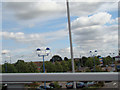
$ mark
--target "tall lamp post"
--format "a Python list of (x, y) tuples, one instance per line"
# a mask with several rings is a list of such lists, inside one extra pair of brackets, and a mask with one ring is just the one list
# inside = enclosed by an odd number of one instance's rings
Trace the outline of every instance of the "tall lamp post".
[(91, 51), (90, 50), (90, 54), (93, 58), (94, 64), (94, 73), (96, 71), (95, 64), (95, 57), (97, 54), (97, 50), (93, 51), (95, 52)]
[(67, 1), (67, 10), (68, 22), (69, 35), (70, 43), (70, 49), (71, 53), (72, 65), (72, 70), (73, 74), (75, 71), (74, 67), (74, 63), (73, 52), (72, 41), (71, 28), (70, 17), (69, 8), (69, 4), (68, 0)]
[[(43, 71), (45, 74), (45, 66), (44, 61), (44, 57), (49, 55), (50, 51), (50, 48), (47, 48), (43, 50), (39, 48), (36, 49), (36, 50), (38, 57), (43, 57)], [(46, 82), (44, 82), (44, 86), (46, 90)]]
[[(75, 73), (74, 62), (73, 53), (72, 40), (71, 29), (70, 16), (69, 8), (69, 4), (68, 0), (66, 0), (67, 10), (68, 23), (69, 34), (70, 44), (70, 50), (71, 54), (72, 66), (72, 72)], [(74, 82), (74, 88), (76, 88), (76, 82)]]

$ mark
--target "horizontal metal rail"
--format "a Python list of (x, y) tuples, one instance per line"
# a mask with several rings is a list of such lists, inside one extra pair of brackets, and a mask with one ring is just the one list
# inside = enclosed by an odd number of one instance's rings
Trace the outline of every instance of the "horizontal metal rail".
[(0, 76), (2, 77), (2, 81), (0, 82), (26, 82), (41, 81), (118, 81), (119, 79), (119, 73), (115, 72), (108, 72), (108, 73), (106, 72), (102, 73), (104, 72), (100, 72), (98, 73), (4, 73), (2, 74), (1, 72)]
[(0, 82), (1, 85), (1, 83), (4, 84), (14, 84), (12, 83), (17, 84), (30, 84), (34, 82)]

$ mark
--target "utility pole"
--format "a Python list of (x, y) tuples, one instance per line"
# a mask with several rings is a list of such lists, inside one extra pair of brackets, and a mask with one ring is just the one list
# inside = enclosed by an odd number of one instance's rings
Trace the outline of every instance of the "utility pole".
[[(72, 42), (71, 29), (70, 16), (69, 8), (69, 4), (68, 0), (66, 0), (67, 7), (67, 11), (68, 21), (68, 25), (69, 33), (70, 45), (71, 56), (72, 64), (72, 72), (75, 73), (74, 63), (73, 52)], [(74, 82), (74, 88), (76, 88), (76, 82)]]

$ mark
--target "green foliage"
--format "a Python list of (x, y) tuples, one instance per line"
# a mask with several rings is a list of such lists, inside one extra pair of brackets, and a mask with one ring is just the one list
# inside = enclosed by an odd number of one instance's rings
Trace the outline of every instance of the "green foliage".
[(94, 59), (95, 57), (95, 65), (100, 65), (100, 63), (99, 58), (95, 56)]
[(16, 68), (18, 71), (18, 73), (28, 73), (29, 71), (28, 65), (25, 61), (24, 63), (24, 60), (18, 60), (15, 64)]
[[(71, 66), (72, 68), (71, 64), (71, 60), (67, 60), (69, 61), (62, 61), (60, 62), (56, 61), (55, 63), (47, 61), (45, 63), (45, 68), (47, 72), (66, 72), (72, 70)], [(43, 72), (43, 64), (41, 67), (41, 72)]]
[(66, 57), (64, 57), (64, 61), (68, 61), (69, 59)]
[(92, 71), (88, 68), (84, 71), (89, 72), (90, 72)]
[(28, 72), (32, 73), (36, 73), (39, 72), (37, 68), (39, 67), (35, 66), (37, 65), (32, 62), (29, 63), (27, 63), (28, 68)]
[(60, 88), (60, 84), (59, 86), (58, 82), (54, 82), (55, 88)]
[(99, 66), (95, 66), (95, 71), (97, 72), (101, 72), (102, 70), (103, 69)]
[(2, 73), (2, 65), (0, 65), (0, 73)]
[(97, 84), (97, 86), (103, 87), (104, 86), (104, 82), (103, 81), (99, 81)]
[(77, 70), (78, 69), (80, 65), (80, 61), (78, 60), (79, 61), (75, 61), (75, 70)]
[(67, 71), (72, 71), (72, 66), (71, 59), (70, 59), (65, 63), (67, 63), (69, 70)]
[(2, 65), (2, 73), (5, 73), (5, 65)]
[(112, 58), (109, 56), (103, 58), (103, 62), (104, 66), (106, 65), (110, 65), (112, 62)]
[(95, 57), (94, 58), (92, 57), (88, 57), (87, 62), (86, 60), (85, 66), (90, 67), (92, 68), (94, 65), (94, 59), (95, 61), (95, 65), (100, 65), (99, 58)]
[[(72, 71), (72, 66), (71, 59), (66, 58), (68, 57), (63, 58), (66, 60), (62, 60), (62, 58), (60, 56), (56, 55), (54, 56), (53, 56), (51, 60), (55, 60), (55, 62), (47, 61), (45, 61), (45, 66), (46, 72), (50, 73), (51, 72), (68, 72)], [(39, 72), (38, 69), (37, 65), (32, 62), (24, 62), (24, 60), (18, 60), (15, 64), (11, 64), (7, 63), (2, 65), (2, 72), (5, 73), (5, 66), (7, 66), (7, 73), (35, 73)], [(92, 68), (93, 70), (94, 65), (94, 61), (95, 59), (96, 71), (97, 72), (102, 71), (101, 67), (97, 66), (100, 65), (99, 58), (97, 58), (101, 56), (98, 56), (94, 58), (92, 57), (83, 57), (79, 60), (74, 61), (75, 63), (75, 70), (76, 70), (80, 67), (78, 66), (82, 66), (91, 68), (91, 69), (87, 69), (84, 71), (88, 72), (92, 72), (91, 71)], [(111, 64), (112, 60), (113, 59), (109, 56), (103, 58), (103, 62), (104, 66), (107, 65)], [(40, 68), (41, 72), (43, 72), (43, 64)]]
[(55, 62), (55, 72), (62, 72), (63, 71), (63, 67), (62, 66), (59, 62)]
[[(14, 64), (12, 64), (6, 63), (2, 65), (2, 73), (29, 73), (33, 73), (38, 72), (37, 66), (32, 62), (27, 62), (29, 63), (24, 62), (24, 60), (19, 60)], [(7, 71), (7, 72), (5, 70), (6, 67)]]
[[(2, 65), (2, 73), (12, 73), (16, 73), (17, 71), (17, 70), (13, 64), (5, 63), (6, 64)], [(7, 71), (7, 72), (5, 70), (6, 67)]]
[(93, 62), (93, 58), (89, 57), (86, 62), (85, 65), (85, 66), (90, 67), (92, 68), (94, 64)]
[(69, 70), (68, 63), (67, 65), (66, 61), (62, 61), (61, 63), (63, 70), (63, 72), (67, 72)]
[(82, 62), (83, 66), (85, 66), (88, 59), (87, 57), (83, 56), (82, 58)]
[[(54, 64), (51, 62), (45, 62), (45, 67), (48, 73), (49, 72), (55, 72), (55, 64)], [(42, 68), (40, 69), (43, 69), (43, 65)]]

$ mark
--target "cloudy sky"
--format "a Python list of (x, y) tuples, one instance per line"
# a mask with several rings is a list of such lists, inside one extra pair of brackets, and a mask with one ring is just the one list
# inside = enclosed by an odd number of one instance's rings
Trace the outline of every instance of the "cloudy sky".
[[(67, 21), (67, 16), (66, 1), (62, 0), (62, 2), (57, 2), (54, 0), (50, 0), (35, 2), (15, 2), (15, 0), (12, 2), (8, 1), (4, 2), (0, 5), (2, 8), (0, 9), (2, 12), (2, 30), (0, 33), (2, 44), (2, 52), (3, 57), (2, 61), (3, 63), (6, 59), (9, 63), (10, 57), (11, 55), (11, 58), (12, 62), (16, 62), (19, 59), (23, 59), (26, 61), (38, 61), (39, 59), (36, 54), (35, 50), (39, 47), (42, 48), (49, 47), (51, 50), (49, 57), (46, 57), (46, 60), (49, 60), (53, 55), (57, 54), (61, 56), (63, 59), (66, 55), (66, 57), (70, 58), (69, 39)], [(115, 53), (117, 56), (118, 44), (118, 2), (117, 0), (113, 0), (113, 2), (102, 2), (94, 0), (90, 2), (89, 1), (91, 0), (84, 2), (74, 0), (76, 1), (70, 3), (71, 26), (72, 30), (72, 37), (73, 43), (74, 57), (87, 56), (89, 56), (89, 52), (91, 49), (94, 53), (94, 51), (97, 50), (99, 55), (104, 56), (110, 55), (108, 54), (110, 53)], [(40, 58), (41, 60), (42, 62), (42, 58)]]

